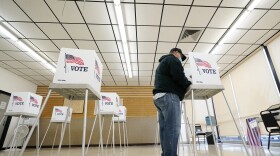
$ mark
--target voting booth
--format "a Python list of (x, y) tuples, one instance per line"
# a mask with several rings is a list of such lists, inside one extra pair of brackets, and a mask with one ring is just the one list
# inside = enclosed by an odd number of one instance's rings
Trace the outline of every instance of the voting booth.
[[(67, 114), (67, 111), (68, 107), (64, 106), (54, 106), (51, 119), (50, 122), (59, 122), (57, 123), (65, 122), (66, 118), (67, 116), (67, 121), (68, 124), (69, 122), (70, 124), (71, 120), (73, 110), (71, 107), (69, 113), (68, 112)], [(67, 115), (68, 113), (68, 116), (68, 118)]]
[(36, 94), (28, 92), (13, 92), (10, 97), (10, 99), (6, 111), (5, 115), (14, 116), (19, 116), (21, 115), (31, 117), (35, 117), (38, 115), (40, 108), (42, 100), (42, 96), (40, 96)]
[[(58, 126), (61, 125), (67, 120), (69, 133), (69, 147), (71, 147), (71, 141), (70, 137), (71, 135), (70, 126), (71, 120), (73, 109), (71, 108), (69, 108), (69, 113), (68, 111), (68, 107), (66, 106), (54, 106), (53, 109), (52, 116), (48, 126), (41, 143), (39, 149), (39, 151), (45, 139), (49, 129), (52, 123), (56, 123), (57, 124), (55, 133), (54, 138), (53, 145), (52, 143), (52, 147), (53, 149), (56, 138), (57, 134)], [(61, 133), (63, 132), (61, 128)]]
[[(101, 114), (106, 114), (111, 115), (113, 114), (118, 116), (119, 112), (120, 99), (117, 93), (103, 92), (100, 93), (101, 97), (101, 100), (97, 100), (96, 102), (96, 106), (94, 110), (94, 113), (95, 115), (100, 113)], [(98, 112), (98, 108), (99, 106), (99, 110)]]
[[(184, 100), (191, 100), (192, 108), (192, 113), (196, 112), (195, 111), (193, 105), (195, 104), (195, 100), (205, 100), (208, 114), (209, 117), (210, 115), (207, 100), (208, 99), (221, 92), (222, 92), (226, 103), (232, 118), (234, 122), (240, 136), (241, 136), (241, 133), (238, 127), (228, 103), (225, 96), (223, 92), (224, 88), (224, 87), (221, 82), (218, 68), (215, 55), (198, 53), (194, 52), (189, 52), (190, 70), (184, 70), (191, 73), (186, 73), (187, 78), (189, 76), (191, 77), (192, 85), (188, 88), (184, 98)], [(194, 132), (195, 128), (195, 117), (193, 113), (192, 115), (192, 131)], [(242, 142), (248, 155), (249, 155), (249, 152), (246, 145), (245, 141), (243, 137), (240, 138), (242, 138)], [(196, 143), (197, 142), (193, 141), (194, 155), (197, 155)], [(212, 134), (214, 134), (213, 125), (214, 125), (214, 121), (212, 122), (210, 117), (209, 119), (211, 126)], [(195, 140), (195, 132), (194, 134), (193, 132), (192, 140)], [(216, 141), (215, 144), (216, 146)]]
[[(49, 90), (38, 116), (35, 121), (38, 122), (39, 117), (40, 117), (52, 91), (54, 91), (64, 97), (70, 100), (84, 100), (84, 117), (82, 141), (82, 156), (85, 156), (85, 148), (86, 128), (87, 112), (87, 108), (88, 100), (97, 100), (101, 99), (100, 93), (101, 85), (102, 78), (103, 66), (95, 51), (93, 50), (72, 49), (66, 48), (61, 48), (58, 60), (56, 72), (54, 76), (53, 80), (49, 87)], [(20, 155), (22, 156), (29, 141), (31, 137), (31, 134), (29, 134), (22, 148)], [(62, 140), (67, 122), (64, 122), (64, 124), (60, 141), (58, 151), (59, 155), (61, 147), (62, 143)], [(35, 129), (32, 127), (31, 132)], [(100, 127), (102, 123), (99, 121)]]
[[(122, 103), (120, 98), (118, 94), (113, 92), (101, 92), (100, 94), (101, 98), (100, 100), (96, 100), (95, 102), (95, 106), (94, 113), (95, 117), (88, 144), (86, 152), (87, 154), (89, 148), (93, 133), (95, 127), (95, 123), (97, 118), (97, 114), (102, 116), (102, 124), (99, 131), (102, 133), (103, 133), (104, 116), (110, 116), (111, 122), (111, 126), (110, 125), (109, 133), (110, 133), (111, 127), (113, 127), (113, 134), (112, 132), (113, 138), (112, 136), (113, 144), (113, 153), (115, 153), (114, 128), (114, 124), (112, 125), (113, 120), (113, 119), (116, 115), (119, 129), (119, 136), (121, 136), (120, 134), (120, 130), (119, 117), (118, 119), (119, 113), (119, 106), (123, 104), (120, 103)], [(120, 147), (121, 145), (121, 138), (120, 140)], [(101, 118), (99, 115), (99, 119), (101, 119)], [(108, 136), (107, 141), (108, 139), (110, 134)], [(101, 133), (100, 135), (102, 135)], [(101, 146), (101, 143), (100, 144)]]

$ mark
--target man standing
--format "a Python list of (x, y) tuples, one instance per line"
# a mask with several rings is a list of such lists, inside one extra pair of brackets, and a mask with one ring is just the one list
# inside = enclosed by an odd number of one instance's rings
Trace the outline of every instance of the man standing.
[(177, 152), (178, 140), (181, 127), (181, 112), (180, 103), (183, 99), (187, 89), (191, 83), (185, 76), (184, 70), (181, 62), (185, 60), (186, 56), (183, 54), (181, 49), (177, 48), (173, 48), (168, 55), (162, 56), (159, 60), (160, 63), (156, 70), (155, 81), (154, 85), (153, 94), (154, 103), (157, 108), (158, 112), (158, 116), (160, 128), (160, 136), (162, 152), (161, 156), (176, 156)]

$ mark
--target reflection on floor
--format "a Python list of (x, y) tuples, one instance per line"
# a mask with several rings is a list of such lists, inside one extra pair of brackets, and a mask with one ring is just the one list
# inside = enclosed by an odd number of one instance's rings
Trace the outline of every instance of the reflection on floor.
[[(214, 145), (208, 145), (201, 144), (197, 146), (198, 154), (200, 156), (246, 156), (246, 152), (242, 145), (238, 144), (222, 144), (218, 145), (217, 151)], [(126, 148), (122, 148), (122, 150), (118, 147), (116, 147), (114, 155), (112, 149), (108, 147), (108, 149), (104, 148), (104, 156), (160, 156), (161, 151), (160, 146), (155, 146), (149, 145), (151, 146), (130, 146)], [(280, 156), (280, 147), (272, 147), (268, 151), (266, 146), (262, 148), (249, 147), (250, 152), (252, 156)], [(63, 156), (81, 156), (81, 147), (73, 147), (71, 148), (62, 148), (60, 155)], [(180, 151), (179, 155), (182, 156), (193, 155), (192, 150), (192, 145), (180, 145)], [(42, 156), (57, 156), (57, 149), (52, 150), (48, 148), (41, 148), (39, 155)], [(87, 156), (101, 156), (101, 151), (98, 150), (98, 147), (90, 147)], [(27, 149), (23, 156), (36, 156), (36, 149)], [(0, 156), (4, 156), (8, 155), (8, 151), (1, 151)], [(14, 155), (18, 156), (19, 152), (16, 152)]]

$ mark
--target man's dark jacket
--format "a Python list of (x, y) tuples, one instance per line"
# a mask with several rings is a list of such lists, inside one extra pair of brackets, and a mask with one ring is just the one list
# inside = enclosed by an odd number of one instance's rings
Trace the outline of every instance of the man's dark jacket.
[(165, 55), (160, 58), (159, 61), (160, 63), (156, 70), (155, 80), (153, 92), (154, 96), (157, 93), (173, 93), (179, 96), (181, 102), (183, 99), (187, 88), (191, 83), (185, 76), (184, 70), (182, 65), (178, 58), (177, 58), (172, 54), (168, 54), (170, 55)]

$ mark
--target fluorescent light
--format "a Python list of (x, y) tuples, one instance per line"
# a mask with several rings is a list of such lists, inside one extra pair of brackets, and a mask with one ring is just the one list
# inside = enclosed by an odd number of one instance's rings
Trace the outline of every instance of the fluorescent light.
[(261, 0), (254, 0), (249, 6), (247, 9), (247, 10), (252, 11), (258, 4)]
[(17, 41), (19, 39), (16, 37), (2, 26), (1, 24), (0, 26), (0, 32), (7, 36), (9, 38), (13, 40), (13, 41)]
[(9, 31), (4, 27), (0, 24), (0, 32), (2, 33), (11, 39), (16, 44), (24, 51), (27, 51), (27, 54), (34, 59), (34, 60), (39, 61), (40, 65), (41, 64), (48, 69), (50, 69), (54, 74), (56, 70), (55, 66), (54, 66), (47, 62), (44, 58), (39, 55), (33, 50), (23, 42), (21, 41)]
[(121, 7), (120, 0), (114, 0), (115, 7), (115, 11), (118, 23), (119, 31), (121, 37), (122, 43), (125, 59), (127, 65), (127, 69), (129, 78), (133, 77), (132, 76), (132, 70), (130, 60), (129, 50), (128, 47), (126, 33), (124, 25), (123, 16)]
[(257, 5), (260, 1), (261, 0), (254, 0), (248, 7), (241, 15), (233, 25), (228, 31), (222, 38), (215, 47), (215, 48), (210, 52), (214, 54), (221, 45), (224, 44), (225, 41), (233, 34), (236, 29), (246, 18)]

